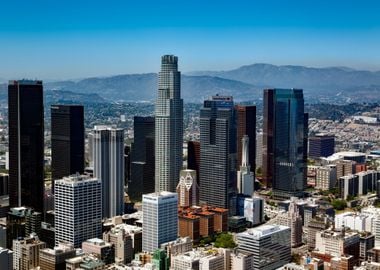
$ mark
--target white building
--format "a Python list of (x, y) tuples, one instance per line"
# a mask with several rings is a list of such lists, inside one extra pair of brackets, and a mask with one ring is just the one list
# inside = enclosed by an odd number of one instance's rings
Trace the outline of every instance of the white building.
[(316, 184), (315, 188), (318, 189), (325, 190), (329, 190), (335, 187), (337, 179), (337, 172), (336, 165), (332, 164), (324, 166), (320, 166), (316, 168)]
[(380, 208), (376, 208), (372, 206), (369, 207), (365, 208), (364, 207), (361, 211), (362, 214), (366, 214), (371, 215), (373, 216), (372, 223), (372, 227), (370, 232), (374, 235), (375, 235), (375, 246), (380, 246)]
[(244, 194), (250, 196), (252, 196), (254, 191), (254, 175), (251, 171), (251, 168), (249, 162), (249, 139), (247, 135), (244, 135), (242, 139), (242, 165), (241, 163), (240, 169), (237, 173), (237, 185), (238, 193)]
[(254, 269), (253, 266), (253, 259), (254, 259), (252, 254), (244, 253), (231, 253), (230, 256), (230, 269), (233, 270), (249, 270)]
[(177, 204), (181, 207), (188, 207), (195, 206), (199, 205), (199, 187), (197, 182), (197, 178), (196, 171), (190, 169), (180, 170), (180, 179), (176, 189), (178, 196), (179, 204)]
[(367, 232), (371, 232), (372, 230), (372, 225), (373, 221), (375, 218), (373, 214), (366, 214), (362, 213), (360, 214), (352, 212), (346, 212), (344, 213), (335, 215), (335, 226), (338, 230), (344, 227), (347, 227), (353, 230), (356, 230), (360, 232), (366, 231)]
[(178, 207), (177, 209), (178, 198), (177, 194), (172, 192), (162, 191), (162, 192), (143, 195), (142, 205), (143, 211), (143, 248), (142, 246), (143, 251), (151, 252), (159, 248), (161, 244), (176, 240), (178, 233)]
[(13, 270), (13, 251), (0, 247), (0, 265), (2, 270)]
[(12, 247), (13, 253), (14, 251), (13, 258), (13, 266), (15, 270), (31, 269), (35, 268), (40, 265), (39, 260), (39, 250), (45, 248), (45, 243), (39, 240), (39, 239), (35, 234), (31, 234), (30, 237), (25, 237), (27, 238), (21, 239), (13, 240)]
[(181, 75), (178, 69), (178, 58), (173, 55), (164, 55), (161, 59), (161, 70), (158, 75), (158, 93), (155, 108), (155, 191), (166, 191), (175, 192), (176, 187), (179, 177), (179, 173), (182, 167), (183, 128), (183, 100), (181, 99), (180, 84)]
[(101, 190), (101, 180), (82, 175), (73, 175), (56, 181), (55, 182), (55, 241), (57, 245), (61, 242), (65, 241), (74, 245), (74, 247), (80, 247), (81, 243), (86, 240), (91, 238), (100, 237), (102, 229)]
[(102, 216), (105, 218), (123, 214), (124, 204), (124, 129), (115, 128), (108, 126), (95, 126), (93, 132), (93, 150), (94, 172), (94, 176), (102, 181)]
[(238, 251), (245, 253), (253, 254), (254, 259), (253, 262), (253, 269), (275, 269), (282, 266), (291, 261), (291, 251), (290, 228), (285, 226), (277, 225), (264, 225), (251, 229), (236, 235), (236, 239), (238, 246)]
[(261, 198), (257, 197), (253, 197), (251, 198), (245, 198), (244, 201), (244, 216), (247, 220), (248, 221), (252, 223), (252, 225), (257, 225), (262, 223), (265, 221), (264, 216), (264, 200)]

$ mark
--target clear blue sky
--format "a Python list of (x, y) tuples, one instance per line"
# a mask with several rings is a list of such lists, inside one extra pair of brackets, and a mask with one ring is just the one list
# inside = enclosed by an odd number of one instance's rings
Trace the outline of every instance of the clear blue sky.
[(380, 0), (258, 0), (235, 1), (193, 0), (161, 1), (127, 0), (60, 0), (1, 0), (0, 5), (0, 79), (23, 78), (58, 79), (129, 73), (158, 72), (161, 54), (177, 54), (180, 58), (180, 68), (183, 72), (197, 70), (223, 70), (258, 62), (277, 64), (295, 64), (311, 66), (347, 66), (362, 69), (380, 70)]

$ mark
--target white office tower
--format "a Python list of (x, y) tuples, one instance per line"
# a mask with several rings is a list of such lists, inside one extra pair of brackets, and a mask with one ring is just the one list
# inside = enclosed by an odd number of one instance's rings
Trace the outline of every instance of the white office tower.
[(55, 242), (57, 246), (61, 242), (65, 242), (73, 244), (76, 248), (81, 246), (81, 243), (88, 239), (92, 238), (101, 237), (102, 233), (101, 180), (82, 175), (73, 175), (56, 181), (55, 182)]
[(13, 270), (13, 251), (0, 247), (0, 269), (7, 270)]
[(176, 240), (178, 233), (178, 214), (177, 209), (178, 197), (176, 193), (162, 191), (162, 192), (143, 195), (142, 207), (143, 209), (143, 217), (142, 250), (148, 252), (153, 252), (164, 243)]
[(264, 200), (261, 198), (257, 197), (254, 197), (250, 198), (245, 198), (244, 201), (244, 216), (252, 225), (253, 226), (258, 225), (265, 222), (264, 213)]
[(183, 101), (180, 95), (180, 80), (181, 76), (178, 70), (178, 57), (171, 55), (163, 55), (161, 61), (161, 70), (158, 75), (158, 95), (156, 100), (155, 113), (155, 192), (166, 191), (175, 192), (176, 187), (179, 177), (179, 173), (182, 167), (183, 130)]
[(245, 231), (236, 235), (236, 239), (238, 246), (238, 251), (249, 254), (253, 254), (253, 269), (276, 269), (291, 261), (290, 227), (278, 225), (263, 225), (256, 228)]
[(254, 176), (251, 170), (249, 162), (249, 138), (246, 134), (242, 139), (242, 163), (240, 167), (240, 169), (237, 173), (238, 192), (245, 195), (252, 196), (254, 191)]
[(108, 126), (95, 126), (93, 132), (93, 150), (94, 172), (94, 177), (101, 180), (102, 184), (102, 217), (107, 218), (124, 214), (124, 130), (119, 128), (115, 128)]

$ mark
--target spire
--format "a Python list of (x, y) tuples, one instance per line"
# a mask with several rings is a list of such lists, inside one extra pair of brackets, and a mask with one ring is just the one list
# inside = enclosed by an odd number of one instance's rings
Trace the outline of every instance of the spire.
[(241, 166), (244, 167), (248, 167), (249, 165), (249, 137), (246, 135), (244, 135), (242, 139), (242, 162)]

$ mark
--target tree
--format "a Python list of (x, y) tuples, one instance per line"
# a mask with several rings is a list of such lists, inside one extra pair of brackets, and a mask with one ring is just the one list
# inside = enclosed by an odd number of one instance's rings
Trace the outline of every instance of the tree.
[(214, 246), (218, 248), (235, 248), (236, 246), (235, 241), (234, 243), (233, 237), (231, 234), (227, 233), (222, 233), (217, 236)]
[(347, 202), (345, 200), (337, 199), (335, 200), (333, 200), (332, 205), (333, 206), (335, 210), (344, 210), (347, 206)]

